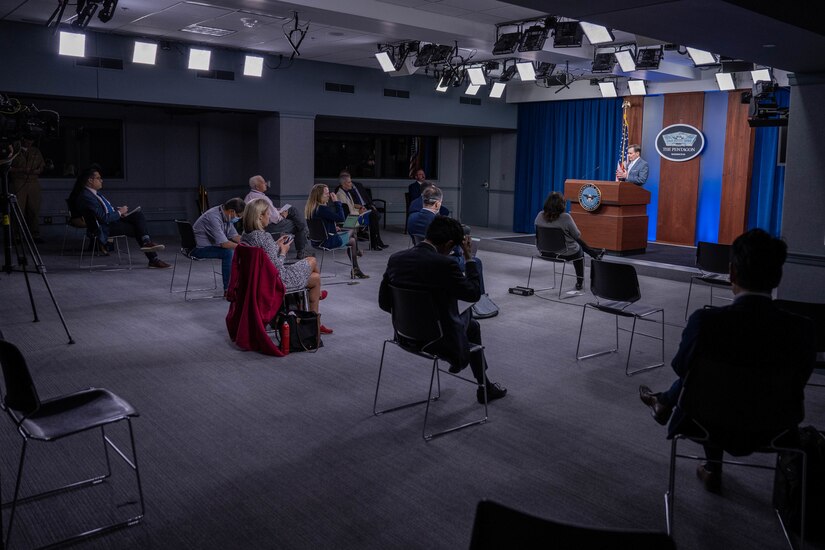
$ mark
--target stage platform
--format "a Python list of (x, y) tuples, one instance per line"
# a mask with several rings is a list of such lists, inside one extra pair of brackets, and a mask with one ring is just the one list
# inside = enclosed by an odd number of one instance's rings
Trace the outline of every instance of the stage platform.
[[(611, 261), (632, 264), (640, 275), (650, 276), (679, 281), (689, 282), (691, 277), (700, 271), (695, 267), (696, 247), (673, 245), (663, 243), (649, 242), (645, 253), (627, 256), (608, 255)], [(473, 228), (473, 237), (480, 238), (478, 250), (482, 250), (529, 257), (536, 253), (535, 240), (535, 234), (521, 234), (486, 228)], [(590, 258), (586, 256), (588, 264)]]

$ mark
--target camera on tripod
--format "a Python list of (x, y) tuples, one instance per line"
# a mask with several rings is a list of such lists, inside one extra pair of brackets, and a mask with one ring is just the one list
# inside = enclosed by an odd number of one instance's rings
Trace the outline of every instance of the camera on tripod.
[(59, 132), (59, 114), (54, 111), (37, 109), (34, 105), (24, 105), (18, 100), (0, 93), (0, 162), (13, 158), (20, 149), (20, 140), (24, 138), (35, 139), (51, 139), (57, 137)]

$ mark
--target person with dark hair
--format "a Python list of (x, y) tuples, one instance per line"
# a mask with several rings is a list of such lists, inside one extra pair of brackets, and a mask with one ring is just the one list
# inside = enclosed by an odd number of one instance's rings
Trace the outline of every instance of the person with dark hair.
[(221, 260), (223, 288), (225, 293), (228, 288), (234, 251), (240, 241), (240, 236), (233, 225), (240, 220), (245, 208), (245, 202), (240, 198), (235, 197), (227, 201), (222, 205), (213, 207), (205, 211), (196, 221), (193, 225), (196, 243), (196, 248), (191, 252), (194, 257), (203, 259), (216, 258)]
[[(793, 402), (783, 404), (782, 409), (788, 411), (788, 420), (798, 423), (804, 418), (804, 386), (811, 373), (816, 356), (813, 327), (811, 320), (781, 310), (774, 305), (771, 293), (780, 283), (783, 265), (787, 255), (787, 246), (784, 241), (773, 237), (761, 229), (753, 229), (739, 236), (733, 243), (730, 271), (734, 300), (729, 306), (697, 310), (691, 315), (683, 332), (680, 344), (671, 364), (678, 377), (667, 391), (655, 394), (645, 384), (639, 387), (641, 401), (649, 407), (656, 422), (665, 426), (670, 418), (668, 437), (674, 437), (687, 419), (677, 405), (685, 377), (689, 374), (694, 358), (701, 352), (712, 349), (734, 365), (756, 369), (768, 362), (775, 361), (784, 366), (781, 372), (799, 389)], [(709, 445), (704, 445), (708, 462), (699, 466), (697, 473), (708, 491), (719, 492), (721, 485), (721, 463), (715, 461), (722, 459), (722, 449)], [(714, 367), (724, 368), (724, 363)]]
[(581, 233), (572, 217), (566, 211), (566, 201), (562, 194), (555, 192), (551, 192), (545, 201), (543, 209), (536, 217), (535, 222), (536, 227), (557, 228), (562, 230), (565, 236), (566, 249), (558, 255), (565, 260), (574, 260), (573, 265), (577, 276), (576, 290), (582, 290), (584, 283), (584, 267), (583, 252), (596, 259), (602, 259), (606, 249), (594, 249), (588, 246), (581, 238)]
[(339, 173), (339, 184), (335, 191), (337, 197), (339, 197), (347, 215), (362, 215), (367, 214), (367, 220), (369, 225), (370, 245), (371, 250), (379, 251), (389, 247), (381, 239), (379, 223), (381, 216), (374, 204), (370, 192), (359, 182), (352, 181), (349, 171), (344, 170)]
[(73, 214), (91, 219), (92, 215), (97, 221), (96, 227), (91, 227), (87, 223), (87, 232), (97, 231), (97, 237), (101, 254), (108, 255), (108, 240), (110, 236), (129, 235), (136, 239), (140, 248), (146, 254), (149, 268), (169, 268), (171, 265), (159, 259), (156, 252), (165, 249), (164, 245), (154, 243), (149, 234), (146, 220), (144, 214), (139, 210), (130, 211), (126, 205), (115, 207), (99, 192), (103, 185), (103, 180), (98, 165), (84, 170), (79, 176), (69, 201), (73, 209)]
[(633, 183), (639, 186), (643, 186), (648, 178), (649, 172), (649, 166), (647, 162), (640, 157), (641, 151), (641, 147), (637, 144), (632, 144), (628, 146), (628, 151), (627, 155), (628, 165), (625, 169), (617, 168), (616, 175), (617, 181), (625, 181)]
[(422, 194), (423, 190), (427, 185), (431, 185), (432, 184), (426, 181), (426, 172), (420, 168), (414, 172), (414, 181), (409, 185), (408, 189), (409, 199), (411, 203)]
[[(484, 383), (484, 375), (487, 365), (483, 350), (470, 353), (472, 344), (481, 344), (480, 325), (472, 316), (471, 307), (459, 314), (457, 301), (475, 302), (480, 298), (481, 292), (476, 262), (472, 256), (469, 236), (465, 236), (462, 224), (450, 218), (438, 216), (428, 225), (425, 240), (414, 247), (394, 254), (390, 258), (379, 289), (379, 305), (383, 311), (391, 312), (393, 306), (390, 285), (405, 288), (426, 290), (432, 294), (443, 332), (443, 338), (433, 347), (433, 351), (450, 363), (450, 372), (458, 373), (469, 364), (474, 376), (480, 385)], [(491, 401), (505, 396), (508, 390), (486, 378), (487, 401)], [(457, 263), (448, 256), (456, 245), (461, 245), (467, 273), (462, 273)], [(480, 386), (477, 391), (477, 401), (484, 403), (484, 389)]]

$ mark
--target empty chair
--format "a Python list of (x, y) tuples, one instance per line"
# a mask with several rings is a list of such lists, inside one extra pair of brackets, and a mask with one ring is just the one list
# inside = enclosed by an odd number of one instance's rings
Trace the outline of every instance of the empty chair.
[[(729, 279), (729, 270), (731, 254), (731, 246), (727, 245), (700, 241), (697, 246), (696, 253), (696, 264), (701, 273), (691, 277), (685, 312), (685, 319), (689, 317), (691, 293), (694, 282), (700, 282), (710, 286), (710, 305), (713, 305), (714, 288), (724, 288), (728, 290), (732, 289), (731, 283)], [(731, 296), (723, 299), (732, 300)]]
[(564, 230), (557, 228), (552, 228), (536, 226), (536, 243), (538, 254), (532, 256), (528, 276), (527, 286), (529, 289), (532, 273), (533, 263), (536, 258), (554, 263), (553, 264), (553, 286), (546, 289), (540, 289), (537, 291), (555, 289), (556, 287), (556, 264), (562, 263), (561, 281), (558, 286), (559, 288), (559, 296), (561, 299), (566, 266), (568, 263), (581, 262), (581, 268), (583, 271), (584, 259), (583, 255), (579, 258), (571, 259), (567, 259), (563, 257), (567, 252), (567, 247)]
[[(618, 317), (632, 318), (633, 322), (627, 357), (625, 371), (628, 376), (644, 371), (660, 367), (664, 365), (664, 308), (639, 303), (641, 296), (639, 284), (635, 268), (631, 265), (592, 259), (591, 265), (591, 290), (598, 301), (586, 303), (583, 309), (576, 353), (577, 361), (618, 351), (619, 328)], [(579, 355), (581, 344), (585, 314), (589, 307), (615, 316), (616, 325), (616, 343), (614, 348), (586, 355)], [(661, 361), (629, 372), (629, 367), (637, 320), (645, 320), (658, 312), (661, 316), (661, 337), (643, 333), (637, 335), (661, 341)]]
[[(429, 292), (419, 290), (403, 289), (391, 285), (392, 299), (392, 322), (394, 333), (393, 338), (384, 341), (376, 386), (373, 410), (375, 416), (415, 405), (426, 403), (422, 435), (425, 440), (470, 426), (486, 422), (487, 418), (486, 375), (482, 386), (476, 381), (445, 370), (439, 366), (441, 358), (430, 350), (444, 337), (438, 313)], [(387, 344), (392, 343), (407, 352), (432, 361), (428, 398), (378, 411), (378, 400)], [(484, 389), (484, 401), (482, 405), (484, 413), (482, 418), (435, 432), (428, 432), (427, 428), (431, 401), (438, 400), (441, 394), (440, 373), (446, 374)], [(482, 345), (474, 345), (470, 352), (474, 352), (483, 349)], [(433, 382), (437, 385), (433, 393)]]
[[(54, 544), (69, 542), (139, 523), (144, 516), (144, 503), (131, 420), (139, 414), (128, 402), (106, 389), (92, 388), (45, 400), (40, 399), (23, 356), (17, 347), (0, 338), (0, 363), (3, 373), (4, 384), (2, 396), (2, 406), (14, 425), (14, 429), (23, 439), (12, 499), (5, 505), (10, 508), (5, 540), (0, 519), (0, 547), (10, 547), (17, 508), (25, 503), (67, 491), (97, 485), (112, 476), (109, 447), (122, 459), (134, 473), (137, 487), (137, 499), (115, 504), (117, 510), (137, 505), (137, 510), (126, 519), (90, 529)], [(54, 442), (77, 434), (98, 429), (102, 439), (104, 455), (99, 462), (105, 466), (105, 473), (80, 481), (76, 481), (58, 488), (21, 498), (23, 474), (32, 474), (25, 469), (30, 442)], [(131, 452), (129, 456), (116, 446), (106, 428), (122, 421), (127, 423)], [(44, 456), (53, 461), (63, 456), (58, 451)], [(51, 521), (59, 523), (51, 518), (41, 518), (41, 524)], [(34, 478), (44, 477), (35, 473)]]
[(482, 500), (477, 506), (469, 550), (498, 550), (510, 548), (522, 550), (559, 550), (582, 549), (617, 550), (675, 550), (675, 544), (667, 533), (632, 530), (598, 528), (574, 525), (541, 518), (510, 508), (492, 501)]
[(128, 270), (132, 268), (131, 254), (127, 235), (121, 235), (109, 236), (106, 242), (100, 242), (99, 238), (100, 232), (100, 224), (92, 211), (84, 211), (82, 216), (86, 226), (86, 232), (84, 235), (81, 247), (80, 265), (83, 266), (83, 257), (86, 250), (86, 245), (89, 241), (91, 249), (88, 268), (91, 270), (96, 267), (110, 267), (104, 264), (94, 264), (95, 257), (108, 255), (108, 251), (103, 255), (103, 249), (107, 249), (109, 244), (111, 243), (117, 255), (117, 261), (118, 265), (122, 265), (121, 250), (121, 239), (125, 246), (126, 255), (128, 260)]
[[(321, 259), (319, 268), (323, 274), (323, 264), (326, 251), (333, 253), (333, 264), (338, 263), (345, 263), (343, 262), (336, 262), (335, 257), (336, 251), (344, 250), (350, 257), (350, 262), (347, 262), (351, 269), (351, 277), (354, 271), (354, 265), (352, 261), (352, 253), (351, 248), (346, 240), (338, 248), (329, 248), (322, 245), (329, 236), (326, 231), (323, 222), (320, 218), (307, 219), (308, 235), (311, 246), (316, 249), (322, 251)], [(332, 277), (337, 276), (337, 270), (334, 270)]]
[[(192, 224), (186, 220), (175, 220), (176, 225), (181, 239), (181, 245), (179, 250), (175, 257), (170, 285), (170, 293), (184, 292), (185, 301), (190, 301), (187, 295), (191, 292), (208, 291), (214, 291), (218, 288), (217, 281), (217, 274), (212, 263), (217, 258), (199, 258), (192, 255), (192, 251), (196, 248), (196, 240)], [(191, 277), (192, 267), (195, 262), (204, 262), (209, 264), (213, 275), (213, 287), (191, 289), (189, 288)], [(174, 290), (174, 283), (176, 271), (177, 261), (179, 255), (189, 259), (189, 264), (186, 283), (184, 290)]]

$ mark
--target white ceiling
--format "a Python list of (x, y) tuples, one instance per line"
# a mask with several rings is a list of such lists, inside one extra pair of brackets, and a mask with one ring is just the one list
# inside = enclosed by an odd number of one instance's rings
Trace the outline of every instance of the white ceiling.
[[(651, 44), (670, 42), (693, 46), (791, 71), (818, 72), (825, 70), (821, 52), (825, 51), (825, 32), (815, 13), (806, 14), (804, 5), (796, 8), (755, 0), (628, 0), (618, 3), (613, 0), (510, 0), (506, 3), (495, 0), (295, 0), (291, 2), (272, 0), (210, 0), (201, 2), (170, 0), (120, 0), (114, 18), (105, 24), (93, 17), (89, 29), (179, 42), (208, 44), (226, 48), (288, 56), (293, 53), (283, 31), (293, 29), (292, 14), (297, 11), (300, 24), (309, 23), (309, 30), (299, 49), (301, 59), (376, 68), (377, 44), (413, 40), (449, 44), (457, 41), (462, 55), (479, 61), (493, 59), (491, 52), (496, 36), (496, 24), (549, 15), (566, 16), (614, 27), (617, 41)], [(593, 57), (592, 45), (579, 48), (553, 49), (551, 37), (542, 52), (521, 53), (521, 57), (564, 65), (568, 61), (571, 74), (586, 77)], [(45, 25), (58, 3), (54, 0), (0, 0), (0, 19)], [(631, 75), (659, 82), (702, 78), (687, 57), (676, 52), (667, 52), (660, 71)], [(191, 23), (233, 31), (221, 38), (180, 31)], [(67, 6), (63, 21), (74, 15), (75, 5)], [(798, 2), (810, 6), (814, 2)]]

